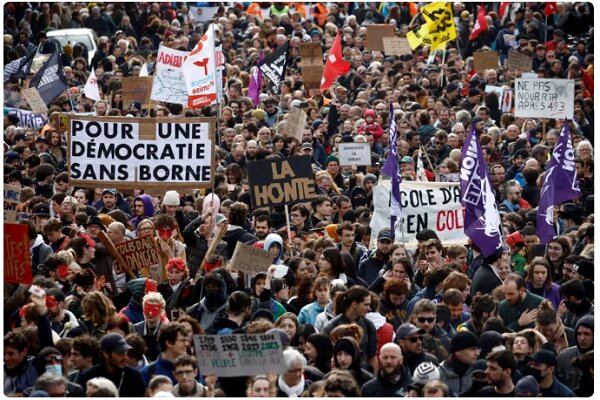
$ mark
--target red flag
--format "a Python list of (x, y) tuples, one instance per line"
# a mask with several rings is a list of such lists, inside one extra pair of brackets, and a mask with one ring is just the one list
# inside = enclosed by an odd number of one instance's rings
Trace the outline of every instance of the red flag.
[(501, 18), (504, 14), (506, 9), (512, 2), (501, 2), (501, 4), (499, 10), (499, 15)]
[(320, 91), (323, 91), (329, 88), (336, 79), (341, 75), (348, 73), (351, 64), (343, 60), (341, 40), (341, 35), (339, 31), (328, 56), (324, 69), (323, 76), (321, 80), (321, 84)]
[(544, 13), (546, 16), (550, 16), (556, 13), (557, 7), (556, 8), (557, 2), (546, 2)]
[(469, 40), (474, 40), (480, 33), (488, 29), (488, 23), (486, 19), (486, 17), (485, 10), (483, 6), (481, 6), (478, 13), (477, 18), (474, 25), (473, 31), (470, 36)]

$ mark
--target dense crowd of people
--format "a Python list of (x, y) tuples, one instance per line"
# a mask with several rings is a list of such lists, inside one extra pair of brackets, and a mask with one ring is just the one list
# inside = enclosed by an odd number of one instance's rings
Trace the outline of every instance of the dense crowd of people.
[[(4, 65), (35, 52), (59, 51), (69, 89), (50, 104), (39, 125), (8, 110), (31, 111), (20, 90), (29, 86), (32, 74), (4, 77), (4, 182), (21, 188), (16, 223), (28, 225), (33, 284), (4, 282), (4, 394), (8, 396), (55, 397), (193, 397), (334, 397), (530, 397), (592, 396), (594, 383), (594, 102), (593, 7), (591, 3), (483, 3), (488, 27), (471, 40), (482, 4), (452, 2), (457, 38), (431, 56), (427, 45), (397, 57), (367, 47), (367, 26), (390, 23), (401, 38), (425, 22), (416, 3), (234, 3), (223, 5), (198, 3), (199, 9), (216, 14), (202, 17), (191, 3), (9, 3), (4, 4)], [(65, 133), (58, 124), (58, 114), (75, 112), (97, 116), (172, 117), (216, 117), (214, 185), (187, 193), (169, 190), (156, 197), (137, 188), (83, 188), (70, 186)], [(420, 230), (413, 246), (386, 228), (372, 234), (373, 192), (391, 147), (389, 127), (392, 118), (397, 126), (398, 161), (403, 180), (456, 181), (466, 134), (472, 126), (479, 137), (500, 214), (504, 240), (502, 248), (486, 257), (471, 240), (462, 244), (443, 243), (434, 229)], [(197, 109), (161, 102), (151, 106), (123, 103), (122, 80), (146, 70), (153, 75), (159, 45), (190, 52), (212, 22), (224, 55), (223, 101)], [(275, 333), (282, 341), (285, 372), (226, 378), (198, 370), (192, 336)], [(575, 80), (574, 116), (567, 120), (514, 117), (513, 110), (503, 111), (497, 93), (485, 90), (487, 85), (512, 89), (521, 72), (507, 68), (509, 50), (533, 57), (533, 70), (539, 77)], [(289, 206), (289, 230), (284, 206), (252, 209), (247, 174), (253, 160), (310, 155), (318, 199)], [(544, 173), (564, 124), (569, 126), (581, 196), (555, 206), (556, 237), (542, 245), (535, 229)], [(320, 43), (326, 58), (338, 31), (350, 70), (325, 91), (304, 88), (299, 46), (305, 42)], [(160, 260), (151, 279), (140, 270), (130, 275), (117, 263), (102, 234), (114, 244), (148, 236), (154, 240)], [(278, 95), (268, 92), (266, 78), (257, 104), (246, 94), (261, 50), (267, 56), (288, 42), (287, 72)], [(273, 266), (256, 274), (233, 268), (230, 260), (239, 241), (273, 253)], [(70, 43), (61, 48), (46, 34), (52, 30), (90, 27), (96, 34), (97, 51), (91, 59), (84, 43)], [(339, 143), (370, 143), (371, 166), (340, 167)], [(281, 133), (292, 106), (308, 114), (302, 141)], [(474, 71), (472, 54), (483, 49), (499, 53), (498, 68)], [(94, 102), (81, 93), (93, 68), (102, 99)]]

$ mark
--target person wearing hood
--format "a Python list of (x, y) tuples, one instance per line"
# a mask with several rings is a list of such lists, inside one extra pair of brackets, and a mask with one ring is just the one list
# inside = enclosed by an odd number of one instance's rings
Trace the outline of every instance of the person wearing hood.
[(225, 280), (217, 273), (209, 273), (202, 281), (200, 297), (200, 301), (186, 309), (186, 314), (191, 316), (198, 320), (200, 324), (207, 334), (213, 333), (213, 325), (217, 318), (226, 318), (227, 296), (227, 290)]
[(454, 396), (460, 395), (462, 397), (476, 397), (477, 392), (488, 385), (487, 374), (486, 376), (487, 362), (485, 359), (479, 359), (472, 365), (471, 372), (471, 384), (467, 390), (460, 394), (453, 393)]
[(154, 215), (154, 208), (151, 196), (146, 194), (142, 194), (134, 199), (134, 212), (133, 210), (134, 217), (130, 221), (134, 228), (137, 229), (137, 226), (140, 221), (147, 218), (152, 218)]
[(360, 362), (360, 352), (359, 345), (353, 337), (348, 336), (342, 338), (335, 343), (333, 350), (333, 358), (336, 369), (349, 371), (353, 376), (361, 387), (370, 380), (374, 379), (374, 376), (369, 372), (361, 367)]
[(564, 350), (557, 355), (557, 366), (556, 370), (557, 376), (561, 382), (571, 388), (581, 387), (585, 383), (582, 378), (583, 375), (580, 369), (576, 368), (572, 363), (573, 360), (580, 359), (587, 353), (594, 350), (594, 316), (588, 315), (579, 320), (575, 330), (577, 337), (577, 344)]
[(269, 311), (273, 314), (273, 322), (286, 312), (286, 310), (281, 303), (280, 303), (272, 297), (271, 286), (271, 280), (277, 268), (277, 265), (271, 265), (266, 273), (262, 272), (257, 273), (251, 281), (252, 299), (252, 313), (253, 313), (260, 309), (265, 309)]
[(380, 139), (383, 134), (383, 130), (380, 125), (376, 121), (376, 111), (372, 109), (367, 109), (364, 113), (364, 118), (365, 122), (359, 127), (357, 132), (359, 135), (372, 134), (374, 138), (375, 143), (379, 143)]
[(145, 295), (149, 288), (156, 285), (156, 281), (146, 278), (135, 278), (126, 283), (126, 288), (131, 293), (131, 297), (128, 303), (119, 313), (125, 315), (131, 323), (135, 325), (140, 322), (144, 321), (143, 302), (144, 295)]
[(227, 244), (227, 258), (231, 259), (232, 256), (238, 241), (240, 242), (247, 243), (255, 239), (254, 235), (248, 232), (244, 227), (247, 223), (247, 216), (249, 209), (247, 204), (237, 201), (229, 207), (229, 218), (228, 216), (229, 224), (223, 239)]
[(585, 316), (594, 314), (594, 305), (586, 296), (586, 291), (583, 282), (578, 280), (572, 279), (562, 284), (560, 288), (560, 292), (568, 311), (563, 317), (563, 322), (565, 326), (575, 328), (579, 320)]
[(283, 257), (284, 253), (283, 244), (283, 240), (279, 234), (275, 233), (271, 233), (266, 236), (264, 243), (264, 247), (263, 245), (264, 250), (271, 252), (274, 256), (273, 265), (283, 265)]

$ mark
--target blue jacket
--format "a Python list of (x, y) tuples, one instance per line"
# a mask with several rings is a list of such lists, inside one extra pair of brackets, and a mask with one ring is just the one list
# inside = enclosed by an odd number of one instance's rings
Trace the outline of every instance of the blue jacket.
[(566, 386), (557, 379), (555, 378), (551, 387), (547, 389), (541, 389), (540, 392), (543, 397), (575, 397), (573, 391)]
[(316, 300), (315, 302), (305, 305), (300, 311), (298, 316), (298, 320), (300, 324), (306, 324), (315, 326), (317, 315), (325, 311), (325, 308), (320, 306)]
[(170, 378), (173, 384), (174, 385), (178, 383), (173, 374), (173, 363), (170, 361), (163, 358), (161, 353), (156, 361), (142, 368), (140, 371), (145, 384), (147, 386), (151, 378), (156, 375), (164, 375)]
[(6, 395), (22, 393), (28, 388), (35, 385), (38, 378), (38, 374), (33, 362), (34, 357), (28, 357), (22, 362), (20, 366), (16, 367), (14, 371), (11, 372), (14, 376), (9, 376), (5, 365), (4, 369), (4, 394)]

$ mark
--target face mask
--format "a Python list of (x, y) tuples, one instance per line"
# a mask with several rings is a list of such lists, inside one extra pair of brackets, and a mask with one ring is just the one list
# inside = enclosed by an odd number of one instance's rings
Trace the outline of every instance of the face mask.
[(62, 366), (60, 365), (53, 364), (51, 365), (47, 365), (45, 369), (45, 372), (55, 375), (60, 376), (62, 375)]
[(146, 303), (145, 303), (143, 307), (143, 311), (144, 315), (148, 318), (155, 318), (161, 315), (162, 307), (160, 304)]
[(172, 230), (170, 229), (159, 229), (158, 231), (159, 235), (164, 241), (168, 241), (168, 240), (172, 235)]
[(230, 272), (230, 274), (233, 280), (237, 280), (239, 276), (239, 273), (237, 272)]
[(539, 383), (543, 380), (542, 373), (542, 371), (533, 367), (527, 366), (524, 374), (525, 376), (529, 375), (533, 376), (535, 380)]

